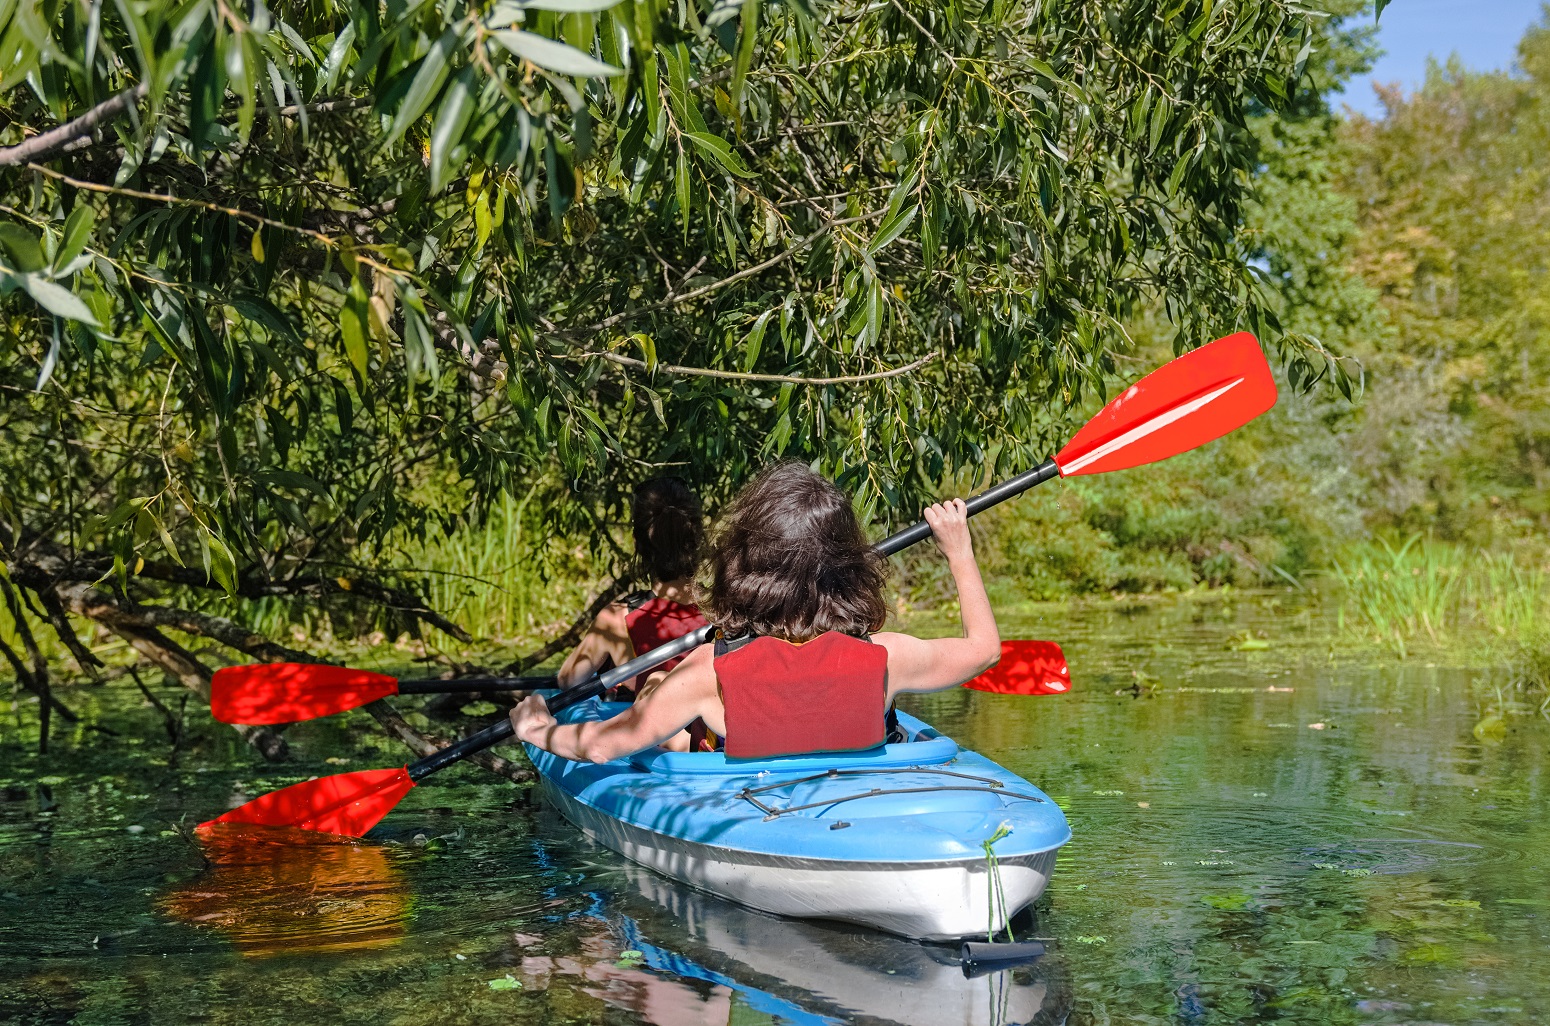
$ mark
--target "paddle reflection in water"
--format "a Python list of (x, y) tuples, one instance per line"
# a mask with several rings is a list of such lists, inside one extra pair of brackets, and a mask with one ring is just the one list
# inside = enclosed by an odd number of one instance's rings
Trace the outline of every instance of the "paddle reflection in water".
[(756, 913), (628, 864), (620, 871), (629, 885), (612, 898), (599, 897), (597, 915), (609, 928), (588, 938), (578, 958), (526, 957), (521, 964), (527, 986), (542, 988), (555, 973), (586, 979), (591, 994), (660, 1026), (729, 1026), (739, 1005), (795, 1026), (858, 1024), (902, 1026), (1012, 1026), (1063, 1022), (1071, 1012), (1071, 994), (1057, 963), (1046, 961), (968, 977), (958, 963), (953, 948), (921, 944), (853, 927), (787, 919)]
[(202, 851), (208, 863), (204, 872), (163, 895), (158, 904), (163, 913), (192, 926), (219, 930), (244, 955), (264, 956), (389, 947), (402, 941), (413, 902), (411, 891), (393, 861), (392, 851), (379, 845), (309, 831), (224, 824), (201, 833)]

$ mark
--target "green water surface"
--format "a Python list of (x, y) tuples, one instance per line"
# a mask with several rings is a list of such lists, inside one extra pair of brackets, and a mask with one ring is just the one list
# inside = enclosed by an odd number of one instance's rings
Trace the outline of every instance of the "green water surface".
[(407, 1024), (652, 1023), (670, 1026), (770, 1024), (1253, 1023), (1489, 1024), (1550, 1022), (1550, 823), (1546, 784), (1548, 723), (1530, 707), (1483, 731), (1480, 673), (1392, 660), (1335, 645), (1327, 618), (1262, 597), (1055, 612), (1002, 620), (1005, 636), (1058, 639), (1069, 654), (1077, 688), (1070, 696), (1015, 698), (959, 691), (913, 701), (911, 710), (1042, 787), (1064, 807), (1076, 834), (1021, 936), (1046, 940), (1050, 953), (1033, 965), (967, 980), (946, 950), (851, 929), (772, 919), (665, 882), (586, 842), (521, 789), (462, 767), (417, 788), (365, 843), (304, 848), (272, 844), (202, 852), (186, 829), (247, 795), (317, 774), (401, 763), (404, 756), (358, 718), (291, 728), (295, 762), (264, 767), (191, 708), (187, 736), (173, 751), (158, 713), (121, 682), (68, 694), (85, 715), (44, 758), (35, 755), (35, 705), (0, 703), (0, 1022), (24, 1024)]

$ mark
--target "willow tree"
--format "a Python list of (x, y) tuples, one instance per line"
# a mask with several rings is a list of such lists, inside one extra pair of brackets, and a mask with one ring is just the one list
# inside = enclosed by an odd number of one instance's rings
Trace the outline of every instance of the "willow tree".
[[(246, 600), (281, 596), (369, 609), (466, 637), (422, 602), (393, 541), (474, 518), (501, 492), (535, 490), (555, 532), (586, 532), (639, 477), (669, 466), (719, 497), (766, 459), (799, 455), (835, 475), (875, 519), (906, 512), (941, 478), (983, 476), (1042, 457), (1070, 410), (1100, 388), (1126, 346), (1125, 317), (1139, 306), (1167, 311), (1182, 349), (1244, 326), (1281, 341), (1239, 232), (1258, 157), (1246, 112), (1289, 103), (1324, 32), (1320, 13), (1295, 0), (841, 0), (832, 4), (639, 0), (357, 1), (17, 0), (0, 6), (0, 298), (5, 334), (0, 425), (7, 600), (17, 633), (2, 654), (39, 690), (49, 678), (39, 630), (47, 623), (89, 670), (69, 617), (94, 619), (196, 689), (207, 672), (174, 635), (201, 635), (256, 657), (298, 656), (226, 617)], [(1283, 346), (1294, 382), (1340, 369), (1314, 346)]]

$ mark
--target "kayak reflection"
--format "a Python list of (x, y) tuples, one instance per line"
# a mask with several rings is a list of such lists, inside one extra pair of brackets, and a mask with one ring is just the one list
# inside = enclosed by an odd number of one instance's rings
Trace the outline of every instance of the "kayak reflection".
[(222, 824), (200, 836), (207, 866), (203, 873), (165, 893), (158, 903), (163, 912), (194, 927), (218, 929), (243, 954), (254, 956), (391, 947), (403, 939), (412, 904), (412, 894), (386, 848), (341, 837), (300, 830)]
[[(631, 865), (624, 870), (633, 891), (654, 904), (624, 926), (640, 932), (630, 939), (653, 969), (730, 984), (756, 1009), (801, 1023), (888, 1023), (897, 1026), (1006, 1026), (1063, 1021), (1069, 1009), (1069, 996), (1053, 965), (1038, 963), (967, 977), (951, 948), (921, 944), (878, 932), (843, 925), (781, 918), (756, 912), (671, 881)], [(667, 950), (667, 936), (682, 936), (687, 943), (673, 943), (681, 952)], [(716, 966), (707, 977), (694, 971)]]
[(1062, 1022), (1070, 1012), (1070, 993), (1055, 965), (1041, 962), (967, 977), (951, 948), (925, 945), (880, 933), (842, 925), (780, 918), (749, 910), (630, 865), (620, 868), (629, 885), (622, 902), (599, 893), (592, 912), (606, 928), (588, 935), (576, 957), (526, 956), (520, 963), (528, 989), (544, 989), (557, 974), (583, 980), (586, 992), (655, 1026), (723, 1026), (745, 1020), (748, 1009), (792, 1026), (847, 1026), (851, 1024), (906, 1026), (1016, 1026)]

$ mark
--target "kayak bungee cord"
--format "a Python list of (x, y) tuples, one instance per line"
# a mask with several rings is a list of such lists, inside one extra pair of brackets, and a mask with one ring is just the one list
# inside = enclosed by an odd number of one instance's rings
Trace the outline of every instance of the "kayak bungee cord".
[[(934, 785), (928, 786), (901, 788), (874, 788), (868, 791), (823, 800), (800, 805), (776, 808), (761, 802), (746, 790), (738, 793), (736, 797), (744, 799), (766, 814), (763, 821), (769, 822), (787, 814), (817, 808), (825, 808), (843, 803), (879, 796), (947, 792), (993, 793), (1001, 797), (1042, 803), (1046, 800), (1039, 796), (1008, 791), (1000, 787), (961, 785)], [(838, 822), (829, 829), (841, 828)]]

